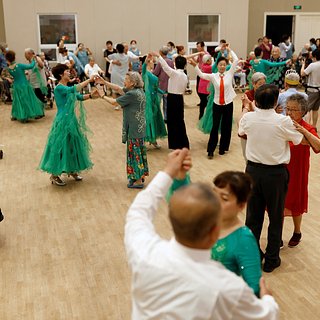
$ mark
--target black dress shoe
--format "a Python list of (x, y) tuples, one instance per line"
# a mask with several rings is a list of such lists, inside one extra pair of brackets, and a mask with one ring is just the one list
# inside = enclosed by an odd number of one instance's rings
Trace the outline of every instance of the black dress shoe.
[(213, 155), (214, 157), (213, 152), (208, 152), (208, 159), (211, 159), (209, 160), (213, 159)]
[(225, 153), (225, 151), (223, 150), (219, 150), (219, 155), (224, 155)]
[(269, 273), (271, 273), (275, 269), (281, 265), (281, 260), (279, 257), (279, 259), (276, 263), (272, 262), (272, 263), (268, 261), (265, 261), (265, 263), (263, 267), (263, 271)]
[(3, 219), (4, 221), (4, 214), (3, 216), (2, 212), (0, 208), (0, 223)]

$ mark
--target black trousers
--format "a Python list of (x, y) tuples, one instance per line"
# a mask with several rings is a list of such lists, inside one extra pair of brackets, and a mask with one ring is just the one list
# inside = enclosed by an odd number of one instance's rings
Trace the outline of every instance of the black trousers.
[(198, 91), (199, 81), (200, 83), (200, 78), (201, 77), (197, 76), (196, 81), (196, 91), (200, 99), (200, 95)]
[(208, 101), (208, 98), (209, 94), (198, 93), (200, 94), (198, 94), (200, 98), (199, 116), (199, 120), (201, 119), (204, 114), (205, 109)]
[(44, 94), (42, 92), (40, 88), (34, 88), (35, 95), (36, 95), (41, 102), (46, 103), (46, 98)]
[(230, 146), (232, 126), (233, 106), (233, 102), (226, 105), (218, 105), (213, 102), (213, 125), (208, 143), (207, 150), (208, 153), (212, 153), (214, 152), (218, 142), (218, 136), (220, 123), (221, 121), (221, 133), (219, 151), (228, 151)]
[(246, 220), (246, 224), (252, 231), (259, 245), (260, 237), (263, 225), (265, 209), (267, 211), (269, 219), (268, 234), (268, 241), (265, 254), (265, 262), (272, 264), (277, 264), (279, 257), (280, 243), (282, 238), (283, 214), (286, 194), (288, 188), (289, 174), (285, 165), (269, 166), (248, 161), (246, 171), (253, 178), (253, 188), (251, 196), (247, 204)]
[(168, 143), (169, 149), (180, 149), (185, 147), (189, 149), (189, 142), (186, 130), (184, 119), (184, 104), (183, 95), (175, 94), (168, 93), (167, 102), (167, 123), (168, 139)]

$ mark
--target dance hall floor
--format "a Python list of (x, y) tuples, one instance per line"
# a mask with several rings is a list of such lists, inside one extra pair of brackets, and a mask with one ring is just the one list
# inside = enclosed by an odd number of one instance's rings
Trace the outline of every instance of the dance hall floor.
[[(0, 143), (4, 152), (4, 159), (0, 161), (0, 205), (6, 217), (0, 225), (0, 320), (48, 320), (67, 319), (96, 320), (100, 319), (121, 320), (130, 320), (130, 273), (127, 265), (123, 242), (125, 214), (137, 191), (126, 189), (125, 146), (121, 142), (122, 111), (115, 111), (106, 101), (98, 100), (84, 102), (87, 110), (87, 123), (92, 131), (91, 135), (93, 170), (83, 173), (84, 181), (76, 182), (66, 176), (67, 186), (63, 187), (51, 185), (48, 174), (41, 172), (37, 169), (56, 109), (48, 110), (44, 119), (22, 124), (16, 121), (10, 121), (11, 106), (0, 104)], [(320, 243), (319, 197), (320, 189), (319, 156), (311, 155), (309, 213), (303, 217), (303, 236), (301, 244), (295, 248), (288, 248), (287, 244), (292, 234), (292, 222), (287, 217), (284, 227), (284, 248), (281, 252), (282, 266), (270, 274), (264, 274), (281, 308), (281, 320), (320, 319), (320, 275), (319, 271)], [(198, 115), (197, 99), (195, 95), (185, 97), (186, 106), (185, 113), (188, 134), (190, 140), (194, 166), (191, 172), (192, 180), (211, 183), (213, 177), (224, 170), (243, 170), (245, 166), (237, 133), (237, 123), (240, 107), (240, 97), (236, 98), (232, 142), (229, 153), (223, 156), (216, 155), (212, 161), (206, 158), (206, 145), (208, 137), (200, 132), (196, 127)], [(168, 152), (166, 139), (159, 150), (151, 147), (148, 156), (151, 178), (164, 166)], [(155, 220), (157, 229), (163, 237), (168, 238), (172, 235), (167, 215), (166, 205), (164, 201)], [(266, 229), (261, 242), (265, 243)]]

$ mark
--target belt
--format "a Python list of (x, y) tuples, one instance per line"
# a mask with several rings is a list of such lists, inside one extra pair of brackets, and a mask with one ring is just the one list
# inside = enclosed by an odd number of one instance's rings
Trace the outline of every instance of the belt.
[(269, 168), (282, 168), (286, 167), (286, 164), (270, 165), (268, 165), (260, 163), (253, 162), (249, 160), (248, 159), (247, 164), (254, 167)]

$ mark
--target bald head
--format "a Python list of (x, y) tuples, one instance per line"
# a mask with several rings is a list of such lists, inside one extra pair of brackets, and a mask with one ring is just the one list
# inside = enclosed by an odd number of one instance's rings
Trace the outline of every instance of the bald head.
[(204, 184), (196, 183), (180, 189), (173, 195), (169, 204), (169, 215), (176, 239), (183, 244), (187, 243), (190, 245), (194, 244), (196, 246), (203, 241), (218, 224), (220, 217), (220, 203), (218, 198), (213, 191), (211, 187)]

